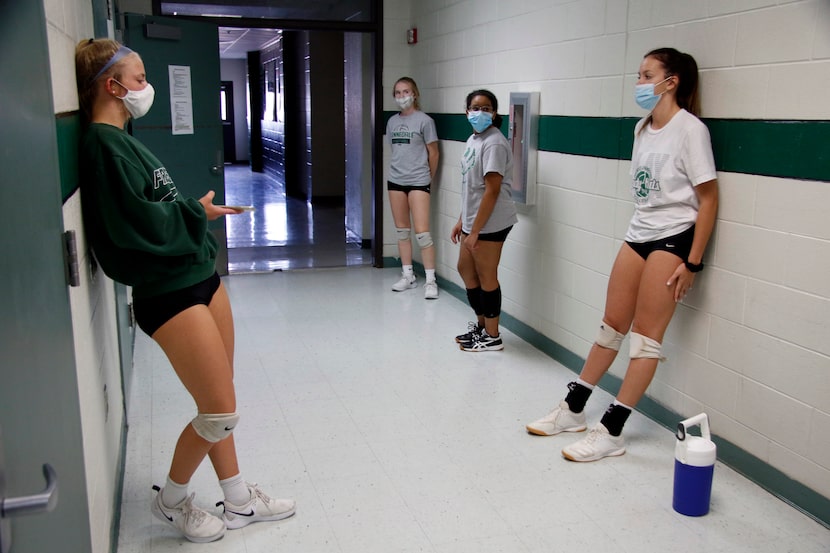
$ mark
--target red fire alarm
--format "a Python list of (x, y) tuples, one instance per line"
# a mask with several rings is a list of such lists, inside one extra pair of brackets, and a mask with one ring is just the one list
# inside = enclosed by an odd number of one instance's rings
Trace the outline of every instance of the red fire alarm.
[(417, 28), (414, 27), (407, 30), (407, 44), (416, 44), (417, 42)]

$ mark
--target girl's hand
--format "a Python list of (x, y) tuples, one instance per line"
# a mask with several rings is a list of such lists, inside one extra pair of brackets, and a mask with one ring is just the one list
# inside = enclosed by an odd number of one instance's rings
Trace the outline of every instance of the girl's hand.
[(450, 238), (453, 244), (459, 243), (462, 233), (462, 224), (460, 219), (454, 226), (451, 232)]
[(476, 251), (478, 246), (477, 247), (478, 239), (478, 233), (471, 233), (465, 238), (463, 242), (463, 246), (467, 248), (471, 253)]
[(212, 201), (215, 196), (215, 192), (211, 190), (206, 193), (199, 201), (203, 206), (208, 220), (211, 221), (217, 219), (222, 216), (242, 213), (243, 211), (239, 209), (235, 209), (213, 205)]
[(686, 267), (684, 263), (680, 263), (666, 284), (669, 287), (674, 286), (673, 295), (675, 302), (681, 302), (692, 288), (695, 277), (695, 273), (690, 272)]

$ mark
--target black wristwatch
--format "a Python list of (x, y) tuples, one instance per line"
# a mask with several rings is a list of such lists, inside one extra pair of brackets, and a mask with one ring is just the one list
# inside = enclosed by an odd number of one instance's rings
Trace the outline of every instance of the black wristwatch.
[(694, 264), (690, 263), (688, 260), (684, 262), (686, 269), (694, 274), (703, 270), (704, 266), (703, 262), (702, 262), (698, 264)]

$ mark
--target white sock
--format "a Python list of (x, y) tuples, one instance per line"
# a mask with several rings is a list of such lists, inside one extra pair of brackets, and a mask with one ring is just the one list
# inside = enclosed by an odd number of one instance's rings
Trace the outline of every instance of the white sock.
[(425, 269), (426, 277), (426, 281), (429, 282), (435, 282), (436, 279), (435, 274), (435, 269)]
[(163, 505), (169, 508), (177, 505), (187, 498), (188, 484), (178, 484), (171, 480), (168, 475), (166, 483), (161, 492), (162, 495), (161, 500)]
[(414, 276), (414, 272), (413, 265), (404, 265), (402, 266), (403, 270), (403, 274), (407, 276)]
[(577, 378), (576, 382), (580, 385), (592, 391), (595, 387), (595, 385), (590, 384), (586, 382), (580, 378)]
[(224, 494), (225, 500), (235, 505), (243, 505), (249, 501), (251, 497), (250, 491), (246, 483), (240, 473), (232, 477), (218, 481)]
[(632, 407), (622, 403), (615, 399), (613, 402), (613, 405), (618, 405), (627, 409), (630, 411), (633, 411), (634, 409)]

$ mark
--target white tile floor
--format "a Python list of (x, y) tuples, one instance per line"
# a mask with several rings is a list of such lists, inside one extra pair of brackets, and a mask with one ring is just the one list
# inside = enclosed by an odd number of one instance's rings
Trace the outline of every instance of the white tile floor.
[[(471, 313), (466, 305), (444, 292), (438, 301), (424, 301), (421, 287), (400, 294), (390, 291), (398, 270), (361, 267), (225, 277), (234, 307), (237, 333), (236, 376), (241, 422), (236, 433), (243, 475), (276, 495), (297, 498), (297, 516), (284, 521), (250, 525), (208, 545), (191, 544), (151, 517), (151, 484), (163, 483), (177, 433), (195, 413), (192, 402), (179, 384), (160, 349), (143, 334), (138, 335), (118, 553), (172, 552), (295, 553), (549, 553), (553, 551), (636, 552), (830, 552), (830, 531), (719, 463), (715, 470), (711, 513), (692, 519), (672, 511), (673, 433), (635, 412), (626, 427), (628, 452), (623, 456), (585, 464), (566, 462), (558, 452), (574, 435), (543, 438), (526, 435), (523, 424), (540, 416), (559, 400), (574, 374), (505, 330), (505, 351), (467, 354), (456, 347), (452, 337), (464, 330)], [(222, 498), (208, 461), (197, 472), (192, 483), (199, 504), (206, 508)], [(589, 423), (597, 421), (611, 397), (597, 390), (588, 405)]]

